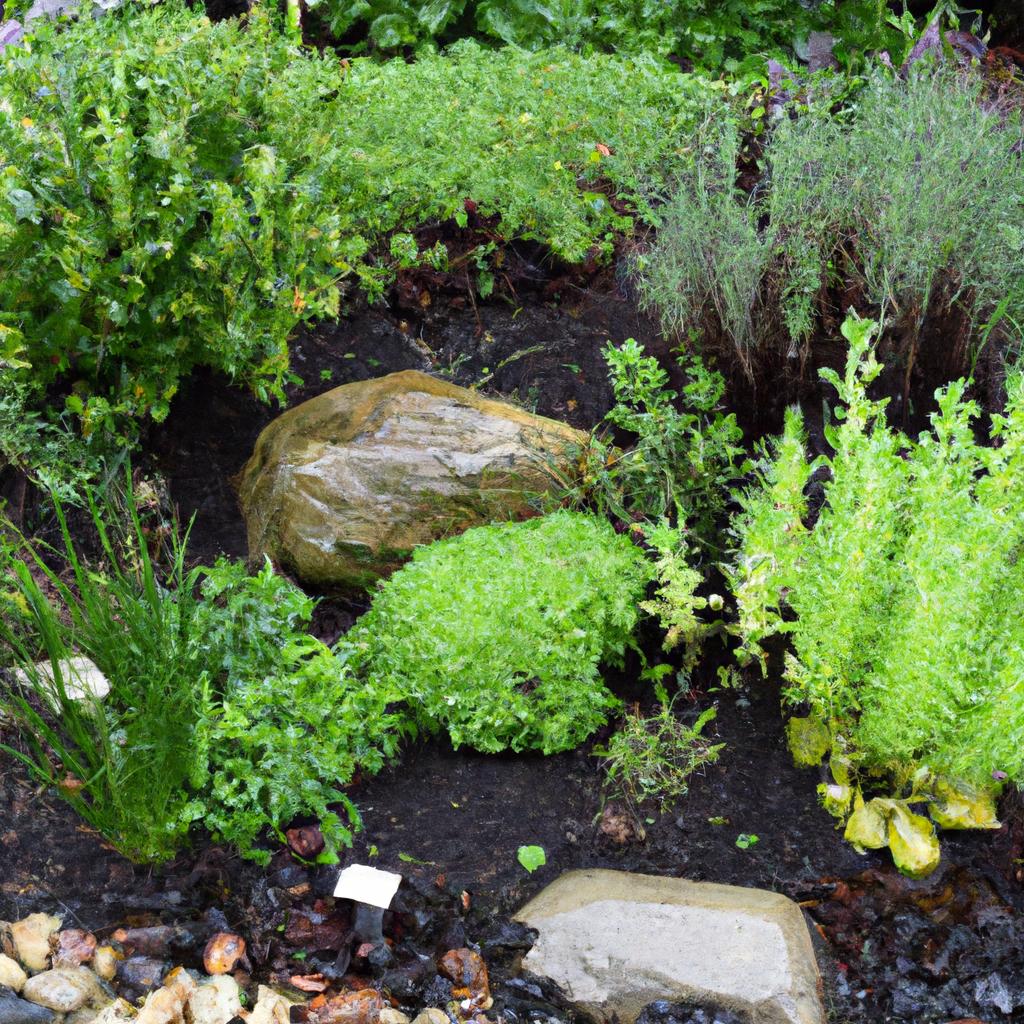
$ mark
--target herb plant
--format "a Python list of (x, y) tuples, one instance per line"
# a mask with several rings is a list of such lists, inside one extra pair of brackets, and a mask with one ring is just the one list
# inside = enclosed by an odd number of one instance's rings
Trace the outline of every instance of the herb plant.
[[(190, 824), (185, 813), (187, 788), (202, 776), (204, 766), (198, 736), (211, 707), (211, 680), (195, 588), (200, 573), (185, 569), (184, 544), (173, 541), (165, 582), (159, 581), (139, 519), (133, 515), (128, 538), (109, 534), (96, 503), (89, 503), (106, 564), (102, 573), (83, 559), (74, 546), (60, 502), (55, 508), (63, 540), (63, 554), (72, 569), (73, 584), (62, 579), (37, 552), (9, 561), (13, 584), (0, 620), (0, 638), (11, 653), (16, 671), (0, 681), (0, 706), (17, 724), (25, 747), (6, 751), (21, 760), (40, 781), (52, 786), (93, 826), (129, 857), (147, 862), (167, 859), (184, 843)], [(80, 654), (90, 658), (110, 682), (111, 692), (104, 701), (76, 698), (67, 663)], [(48, 659), (52, 671), (40, 671), (38, 658)]]
[(545, 753), (571, 749), (602, 724), (618, 701), (601, 681), (600, 664), (621, 660), (639, 616), (637, 605), (652, 572), (643, 552), (601, 519), (580, 513), (563, 511), (524, 522), (484, 526), (416, 550), (412, 561), (384, 582), (370, 609), (356, 624), (347, 639), (358, 648), (362, 673), (375, 689), (402, 703), (423, 728), (445, 727), (456, 747), (466, 744), (483, 751), (539, 749)]
[(688, 792), (690, 777), (705, 766), (716, 761), (725, 744), (712, 744), (702, 732), (715, 719), (716, 709), (711, 706), (687, 725), (676, 701), (670, 700), (660, 683), (657, 688), (660, 705), (656, 713), (645, 717), (636, 709), (626, 714), (622, 725), (605, 746), (594, 750), (594, 754), (602, 759), (608, 795), (623, 800), (635, 817), (639, 818), (641, 805), (649, 801), (655, 803), (660, 811), (668, 810)]
[[(886, 425), (883, 400), (869, 398), (868, 387), (882, 369), (870, 349), (875, 323), (850, 317), (843, 328), (851, 347), (844, 376), (822, 371), (841, 401), (826, 435), (833, 454), (808, 461), (800, 413), (791, 410), (783, 437), (765, 450), (758, 483), (743, 499), (744, 512), (738, 521), (739, 552), (731, 576), (738, 607), (741, 652), (764, 665), (764, 642), (773, 635), (788, 635), (793, 645), (785, 664), (786, 702), (811, 714), (791, 721), (790, 743), (802, 764), (829, 756), (833, 781), (821, 788), (826, 807), (849, 821), (847, 836), (862, 846), (889, 846), (908, 873), (923, 873), (938, 860), (929, 821), (907, 810), (916, 801), (928, 802), (932, 818), (943, 827), (994, 827), (993, 778), (1024, 782), (1024, 705), (1020, 691), (1024, 635), (1015, 601), (1021, 584), (1024, 511), (1024, 384), (1018, 375), (1009, 379), (1007, 412), (993, 417), (990, 446), (975, 437), (979, 412), (961, 380), (939, 390), (931, 429), (914, 441)], [(816, 469), (827, 471), (821, 508), (811, 529), (806, 484)], [(862, 801), (861, 788), (889, 788), (896, 800)]]
[(871, 74), (851, 105), (837, 115), (822, 97), (797, 116), (781, 119), (766, 142), (764, 181), (749, 194), (738, 187), (739, 123), (723, 108), (707, 118), (699, 134), (694, 172), (680, 176), (677, 191), (661, 212), (661, 228), (653, 248), (637, 260), (643, 295), (670, 330), (684, 335), (700, 324), (708, 342), (727, 341), (737, 362), (751, 375), (759, 358), (797, 359), (819, 333), (830, 286), (840, 279), (862, 291), (866, 306), (898, 326), (909, 342), (907, 358), (910, 363), (926, 317), (957, 307), (976, 330), (975, 345), (995, 326), (1024, 323), (1024, 239), (1019, 228), (1024, 211), (1019, 154), (1024, 133), (1020, 112), (984, 100), (982, 78), (966, 72), (937, 69), (925, 62), (900, 79), (881, 69)]
[(423, 259), (444, 266), (445, 252), (419, 253), (410, 231), (433, 220), (467, 221), (467, 200), (485, 217), (496, 218), (495, 239), (523, 236), (540, 240), (565, 259), (577, 260), (633, 222), (612, 200), (612, 193), (644, 210), (643, 194), (661, 190), (709, 93), (707, 85), (644, 56), (585, 59), (561, 49), (532, 55), (512, 48), (496, 53), (466, 42), (444, 57), (427, 55), (415, 63), (344, 62), (294, 47), (263, 8), (215, 24), (176, 1), (153, 8), (134, 6), (60, 27), (39, 22), (31, 46), (6, 48), (0, 94), (0, 373), (29, 387), (33, 404), (54, 384), (87, 437), (125, 428), (131, 417), (165, 417), (181, 376), (200, 363), (251, 385), (264, 397), (281, 394), (289, 373), (287, 337), (301, 320), (337, 315), (345, 291), (359, 286), (377, 297), (395, 266)]
[[(314, 602), (268, 567), (251, 577), (240, 564), (223, 561), (210, 568), (185, 569), (185, 541), (172, 531), (169, 568), (161, 574), (137, 514), (131, 512), (132, 534), (120, 540), (108, 532), (100, 506), (90, 503), (104, 556), (100, 565), (85, 562), (72, 543), (59, 501), (56, 506), (75, 583), (68, 586), (38, 554), (29, 564), (11, 555), (13, 589), (0, 595), (4, 614), (0, 632), (22, 674), (0, 681), (0, 706), (17, 721), (25, 749), (7, 748), (125, 854), (140, 861), (164, 861), (186, 843), (197, 826), (262, 863), (270, 854), (257, 844), (268, 829), (276, 834), (302, 814), (319, 819), (330, 856), (350, 842), (360, 817), (343, 788), (358, 771), (375, 772), (395, 753), (403, 725), (374, 688), (353, 677), (343, 647), (337, 655), (306, 633)], [(66, 663), (78, 654), (88, 656), (110, 681), (111, 693), (101, 701), (69, 695)], [(54, 681), (35, 662), (40, 654), (57, 668)]]
[(623, 451), (614, 447), (600, 431), (595, 433), (584, 456), (584, 472), (577, 499), (591, 502), (597, 509), (626, 521), (656, 522), (676, 518), (696, 544), (714, 549), (728, 495), (727, 485), (742, 474), (742, 433), (733, 414), (722, 411), (724, 379), (694, 355), (679, 354), (678, 362), (686, 377), (681, 395), (669, 387), (669, 374), (654, 356), (648, 356), (633, 338), (616, 347), (610, 344), (604, 349), (616, 402), (604, 422), (634, 436), (636, 441)]

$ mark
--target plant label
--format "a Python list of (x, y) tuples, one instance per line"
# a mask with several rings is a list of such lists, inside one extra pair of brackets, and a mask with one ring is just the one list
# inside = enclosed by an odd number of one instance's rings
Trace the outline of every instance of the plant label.
[(388, 908), (402, 880), (402, 876), (396, 873), (382, 870), (366, 865), (354, 864), (342, 869), (334, 893), (335, 897), (348, 899), (384, 909)]

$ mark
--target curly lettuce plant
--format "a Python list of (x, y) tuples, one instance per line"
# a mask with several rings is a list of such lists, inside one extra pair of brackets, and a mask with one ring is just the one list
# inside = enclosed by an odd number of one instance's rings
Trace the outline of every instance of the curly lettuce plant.
[[(766, 664), (764, 643), (773, 636), (787, 636), (792, 646), (785, 660), (786, 703), (804, 711), (789, 722), (790, 745), (799, 763), (816, 764), (827, 756), (832, 777), (820, 790), (825, 807), (846, 822), (846, 837), (863, 849), (889, 846), (899, 867), (910, 875), (926, 874), (938, 863), (939, 849), (933, 828), (995, 828), (994, 796), (1001, 780), (1024, 784), (1024, 621), (1018, 609), (1024, 571), (1024, 380), (1012, 376), (1005, 414), (993, 416), (990, 445), (977, 440), (978, 409), (961, 380), (939, 390), (931, 430), (914, 440), (887, 426), (884, 403), (868, 397), (868, 387), (881, 371), (870, 344), (878, 325), (851, 316), (842, 327), (850, 346), (845, 375), (822, 371), (841, 401), (826, 435), (833, 454), (809, 460), (800, 412), (790, 410), (782, 437), (765, 449), (757, 484), (746, 493), (737, 528), (739, 548), (730, 576), (739, 609), (740, 655)], [(811, 527), (807, 485), (815, 472), (824, 471), (823, 502)], [(864, 789), (884, 794), (865, 802)], [(913, 809), (926, 807), (930, 819)]]

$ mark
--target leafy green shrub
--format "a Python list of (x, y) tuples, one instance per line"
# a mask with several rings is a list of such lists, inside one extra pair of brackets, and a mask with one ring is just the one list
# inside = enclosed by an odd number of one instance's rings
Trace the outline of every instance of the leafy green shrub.
[(582, 480), (573, 494), (574, 502), (591, 504), (602, 513), (614, 515), (622, 520), (655, 522), (676, 518), (698, 545), (714, 548), (728, 494), (727, 486), (743, 473), (741, 433), (734, 414), (722, 412), (723, 378), (694, 355), (679, 354), (678, 363), (687, 376), (681, 395), (669, 388), (669, 375), (655, 357), (646, 355), (635, 339), (627, 339), (619, 348), (610, 344), (604, 349), (616, 402), (604, 422), (636, 436), (635, 445), (619, 452), (598, 430), (594, 433), (585, 452)]
[(886, 21), (887, 4), (882, 0), (828, 0), (820, 4), (803, 4), (780, 0), (685, 0), (671, 4), (649, 0), (557, 0), (545, 3), (534, 0), (415, 0), (411, 4), (390, 0), (321, 0), (310, 7), (321, 9), (332, 31), (358, 51), (370, 46), (386, 50), (434, 43), (445, 44), (469, 34), (488, 41), (534, 49), (559, 44), (585, 49), (673, 53), (715, 68), (724, 62), (731, 67), (751, 53), (793, 51), (814, 28), (831, 29), (841, 38), (841, 52), (888, 45), (898, 36)]
[[(58, 501), (66, 557), (73, 569), (74, 585), (67, 584), (37, 556), (30, 564), (12, 557), (13, 591), (0, 596), (5, 608), (0, 633), (24, 675), (0, 681), (0, 706), (17, 721), (27, 749), (12, 750), (42, 782), (52, 785), (92, 825), (133, 860), (161, 861), (175, 854), (197, 824), (262, 863), (270, 855), (255, 845), (268, 828), (277, 834), (300, 814), (318, 816), (330, 854), (350, 842), (359, 814), (341, 788), (359, 771), (374, 772), (395, 752), (401, 725), (372, 687), (354, 680), (343, 651), (337, 656), (306, 633), (314, 603), (268, 567), (251, 577), (241, 565), (222, 562), (209, 569), (185, 570), (184, 543), (172, 534), (170, 573), (159, 579), (139, 518), (125, 549), (107, 534), (99, 508), (91, 506), (105, 555), (103, 566), (86, 565), (75, 550)], [(101, 701), (69, 696), (67, 674), (58, 668), (80, 653), (90, 658), (110, 682), (111, 693)], [(39, 653), (58, 667), (55, 684), (35, 664)]]
[(455, 746), (467, 744), (484, 751), (538, 749), (548, 753), (572, 748), (599, 726), (618, 702), (600, 681), (599, 665), (622, 657), (638, 618), (637, 603), (652, 572), (641, 551), (606, 522), (584, 514), (565, 511), (523, 522), (484, 526), (416, 550), (412, 560), (383, 584), (369, 611), (356, 624), (348, 639), (358, 646), (361, 671), (374, 687), (402, 701), (426, 728), (446, 727)]
[[(881, 369), (870, 347), (874, 323), (850, 318), (843, 328), (851, 346), (844, 378), (825, 370), (821, 375), (836, 388), (841, 405), (826, 435), (835, 454), (808, 462), (800, 413), (791, 410), (782, 438), (766, 450), (758, 485), (746, 495), (738, 524), (739, 552), (732, 574), (743, 654), (764, 661), (762, 643), (773, 635), (787, 635), (793, 644), (785, 668), (787, 702), (811, 711), (791, 724), (791, 745), (802, 763), (814, 763), (830, 752), (834, 784), (823, 788), (826, 807), (844, 818), (855, 805), (847, 836), (865, 846), (864, 834), (891, 831), (877, 846), (931, 830), (894, 808), (919, 800), (929, 800), (933, 818), (944, 827), (993, 827), (990, 793), (994, 777), (1024, 784), (1023, 628), (1018, 601), (1024, 570), (1024, 380), (1012, 377), (1006, 414), (993, 417), (991, 447), (976, 440), (977, 405), (966, 399), (963, 380), (939, 390), (931, 430), (914, 441), (886, 425), (883, 402), (870, 399), (866, 390)], [(806, 485), (818, 467), (828, 469), (823, 505), (811, 530)], [(885, 784), (895, 787), (904, 802), (861, 805), (859, 786)]]
[(769, 170), (763, 185), (748, 196), (736, 187), (737, 126), (724, 114), (708, 119), (698, 151), (695, 175), (681, 176), (678, 190), (662, 213), (663, 224), (655, 246), (638, 264), (645, 298), (671, 330), (683, 332), (710, 321), (729, 340), (748, 372), (757, 351), (777, 343), (791, 359), (812, 339), (825, 287), (837, 278), (861, 286), (867, 303), (887, 319), (899, 319), (915, 338), (934, 298), (959, 306), (976, 326), (994, 314), (1020, 323), (1024, 317), (1024, 194), (1020, 187), (1021, 116), (984, 100), (979, 78), (924, 66), (902, 80), (880, 71), (871, 77), (846, 116), (834, 117), (828, 103), (818, 102), (800, 117), (779, 121), (764, 154)]
[(262, 395), (278, 394), (288, 373), (287, 336), (301, 319), (335, 315), (344, 285), (358, 283), (378, 295), (397, 260), (429, 258), (443, 266), (446, 253), (418, 254), (411, 236), (387, 237), (435, 219), (466, 220), (465, 201), (501, 221), (498, 232), (540, 239), (572, 261), (632, 222), (609, 201), (609, 188), (643, 206), (639, 195), (663, 189), (669, 163), (677, 162), (708, 95), (706, 85), (643, 56), (582, 58), (562, 49), (533, 54), (511, 49), (495, 53), (466, 42), (446, 57), (426, 56), (415, 63), (342, 62), (292, 47), (263, 10), (215, 24), (174, 2), (151, 9), (132, 7), (58, 28), (41, 24), (30, 48), (6, 48), (0, 93), (0, 367), (41, 389), (57, 380), (71, 389), (66, 405), (82, 417), (86, 434), (124, 422), (127, 415), (165, 416), (181, 375), (203, 363), (254, 385)]
[(688, 792), (690, 776), (705, 766), (716, 761), (725, 744), (712, 744), (703, 734), (704, 728), (716, 717), (716, 707), (707, 709), (688, 725), (679, 716), (679, 710), (659, 683), (660, 709), (646, 718), (636, 709), (626, 714), (622, 725), (605, 746), (594, 750), (595, 755), (602, 758), (608, 793), (614, 798), (623, 800), (638, 819), (641, 804), (653, 800), (661, 811), (668, 810)]
[[(267, 827), (283, 840), (282, 829), (302, 814), (318, 818), (330, 858), (341, 847), (351, 845), (353, 830), (360, 828), (359, 812), (342, 789), (358, 772), (375, 775), (395, 753), (405, 725), (400, 715), (390, 712), (379, 690), (352, 676), (344, 643), (335, 653), (307, 633), (315, 602), (266, 566), (252, 577), (242, 564), (221, 561), (205, 572), (202, 588), (209, 648), (220, 655), (220, 687), (202, 738), (207, 769), (203, 786), (197, 787), (187, 813), (220, 840), (232, 842), (246, 855), (264, 862), (269, 856), (254, 845)], [(333, 808), (340, 804), (345, 820)]]

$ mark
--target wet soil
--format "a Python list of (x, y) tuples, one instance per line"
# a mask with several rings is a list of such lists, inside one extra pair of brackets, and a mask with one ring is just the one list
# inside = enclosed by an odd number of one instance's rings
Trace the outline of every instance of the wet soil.
[[(716, 689), (716, 652), (710, 652), (681, 708), (689, 715), (717, 702), (716, 739), (727, 744), (719, 761), (693, 780), (689, 796), (666, 814), (645, 807), (638, 818), (605, 801), (600, 764), (591, 752), (613, 725), (582, 750), (554, 757), (481, 755), (430, 737), (409, 746), (398, 765), (351, 788), (366, 825), (346, 859), (391, 868), (407, 877), (395, 912), (384, 919), (394, 956), (348, 962), (355, 932), (351, 906), (330, 899), (336, 869), (304, 866), (279, 846), (267, 870), (214, 846), (201, 846), (161, 869), (137, 869), (109, 848), (51, 794), (33, 787), (12, 759), (0, 754), (0, 919), (15, 919), (40, 908), (64, 913), (68, 922), (107, 935), (119, 925), (187, 922), (196, 933), (227, 927), (248, 937), (254, 978), (282, 980), (297, 974), (387, 983), (403, 1005), (415, 1006), (436, 979), (431, 958), (467, 942), (478, 944), (492, 966), (499, 1006), (523, 1019), (552, 1009), (549, 994), (530, 994), (515, 977), (517, 958), (530, 942), (507, 916), (567, 868), (600, 866), (775, 889), (801, 902), (810, 916), (834, 1021), (944, 1021), (973, 1015), (987, 1022), (1024, 1021), (1024, 814), (1020, 801), (1005, 803), (1001, 831), (944, 835), (940, 871), (921, 883), (901, 878), (884, 854), (856, 855), (817, 803), (817, 771), (795, 768), (785, 746), (776, 680), (749, 679), (745, 690)], [(289, 389), (292, 403), (341, 384), (411, 367), (436, 373), (586, 428), (598, 422), (611, 403), (600, 349), (633, 336), (664, 357), (669, 347), (613, 276), (581, 282), (567, 279), (486, 303), (468, 301), (449, 281), (405, 280), (387, 309), (358, 308), (345, 321), (305, 331), (296, 341), (293, 366), (304, 382)], [(183, 519), (195, 515), (191, 552), (197, 561), (246, 554), (245, 532), (232, 485), (259, 432), (277, 412), (212, 374), (197, 373), (182, 390), (168, 419), (146, 439), (146, 466), (163, 474)], [(361, 612), (360, 602), (324, 601), (315, 628), (330, 642)], [(652, 700), (634, 665), (613, 683), (626, 702)], [(519, 845), (542, 845), (548, 863), (530, 875), (516, 862)], [(683, 1021), (682, 1012), (662, 1007), (651, 1019)], [(750, 406), (735, 407), (749, 423), (764, 420)], [(752, 845), (736, 846), (739, 835), (758, 838)]]

